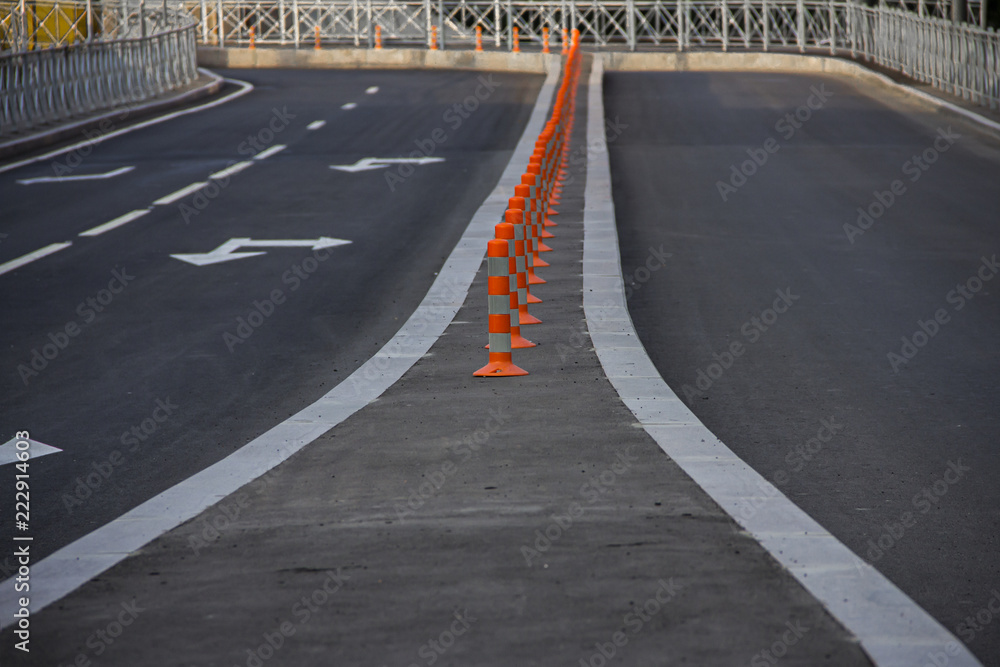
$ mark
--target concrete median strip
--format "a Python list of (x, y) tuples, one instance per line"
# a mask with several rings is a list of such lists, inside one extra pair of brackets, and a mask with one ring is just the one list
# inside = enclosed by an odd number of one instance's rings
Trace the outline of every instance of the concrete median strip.
[[(523, 133), (497, 185), (477, 211), (418, 308), (381, 350), (322, 398), (250, 442), (226, 458), (169, 489), (100, 528), (79, 539), (33, 565), (31, 611), (35, 614), (126, 558), (151, 541), (192, 518), (230, 494), (264, 474), (380, 396), (423, 356), (449, 325), (460, 308), (483, 259), (485, 244), (493, 235), (493, 224), (500, 218), (521, 175), (520, 170), (531, 154), (535, 139), (541, 130), (557, 84), (558, 71), (552, 70), (545, 80)], [(16, 620), (13, 615), (19, 607), (18, 596), (10, 585), (0, 590), (0, 628), (9, 626)], [(59, 244), (52, 253), (68, 244)]]
[(665, 452), (848, 629), (878, 666), (969, 665), (980, 664), (962, 643), (879, 572), (857, 556), (736, 455), (707, 429), (662, 379), (638, 339), (626, 303), (622, 279), (608, 153), (603, 131), (602, 61), (598, 55), (592, 71), (589, 90), (588, 145), (598, 147), (589, 153), (585, 199), (584, 306), (590, 332), (604, 371), (626, 405)]

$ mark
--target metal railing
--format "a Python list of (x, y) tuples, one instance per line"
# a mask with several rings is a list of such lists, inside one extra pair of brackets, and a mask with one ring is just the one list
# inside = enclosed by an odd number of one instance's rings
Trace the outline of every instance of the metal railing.
[[(865, 58), (977, 103), (997, 108), (1000, 103), (1000, 36), (996, 31), (939, 19), (950, 11), (950, 3), (918, 0), (897, 3), (905, 8), (872, 7), (844, 0), (472, 0), (187, 0), (180, 5), (199, 22), (201, 43), (228, 47), (248, 44), (251, 28), (257, 44), (311, 46), (317, 30), (323, 43), (373, 47), (376, 24), (386, 44), (430, 44), (432, 26), (436, 27), (440, 46), (469, 48), (474, 42), (476, 25), (483, 28), (484, 42), (496, 48), (511, 48), (515, 26), (522, 44), (541, 41), (543, 27), (549, 28), (558, 47), (563, 30), (580, 29), (582, 41), (602, 48), (700, 50), (788, 50)], [(969, 2), (969, 18), (979, 17), (981, 4)]]
[(121, 6), (115, 8), (104, 6), (99, 17), (103, 39), (94, 39), (88, 32), (83, 42), (54, 48), (21, 50), (0, 55), (0, 138), (7, 138), (96, 111), (130, 106), (185, 85), (197, 77), (196, 54), (196, 23), (186, 14), (161, 8), (158, 12), (133, 11)]

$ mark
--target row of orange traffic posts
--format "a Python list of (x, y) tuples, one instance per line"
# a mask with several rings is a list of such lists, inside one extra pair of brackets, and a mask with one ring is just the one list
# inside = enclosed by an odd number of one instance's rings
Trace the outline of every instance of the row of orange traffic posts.
[[(382, 29), (380, 25), (375, 25), (374, 49), (382, 50)], [(512, 36), (512, 52), (520, 52), (519, 42), (519, 27), (513, 27)], [(438, 50), (437, 26), (431, 26), (430, 50)], [(549, 42), (549, 27), (543, 27), (543, 48), (542, 52), (546, 54), (550, 53)], [(476, 51), (483, 51), (482, 27), (476, 25)], [(567, 55), (569, 50), (567, 35), (567, 29), (562, 29), (562, 55)], [(249, 30), (249, 49), (256, 49), (255, 27), (251, 26)], [(315, 50), (321, 49), (320, 27), (315, 25)], [(578, 39), (578, 31), (574, 29), (574, 39)]]
[(576, 84), (580, 68), (579, 32), (574, 29), (563, 68), (561, 82), (550, 117), (535, 144), (535, 148), (519, 184), (515, 188), (502, 222), (495, 227), (495, 239), (488, 242), (487, 252), (488, 270), (488, 335), (489, 363), (473, 374), (479, 377), (494, 377), (528, 375), (526, 371), (513, 363), (512, 350), (536, 347), (522, 333), (521, 327), (541, 323), (540, 319), (529, 312), (529, 305), (543, 302), (531, 292), (532, 287), (546, 282), (535, 270), (549, 265), (539, 254), (552, 250), (543, 240), (556, 236), (547, 228), (558, 226), (549, 219), (557, 215), (562, 183), (566, 175), (570, 138), (574, 120)]

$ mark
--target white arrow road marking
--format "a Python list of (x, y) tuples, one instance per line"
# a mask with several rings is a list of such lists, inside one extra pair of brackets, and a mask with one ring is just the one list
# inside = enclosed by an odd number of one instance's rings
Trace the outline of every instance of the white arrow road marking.
[[(17, 457), (17, 452), (16, 443), (18, 439), (14, 438), (0, 446), (0, 466), (21, 461)], [(27, 450), (30, 454), (29, 461), (46, 455), (61, 452), (62, 450), (39, 442), (29, 438), (30, 448)]]
[(72, 181), (100, 180), (112, 178), (129, 172), (134, 170), (135, 166), (128, 166), (119, 168), (109, 172), (101, 174), (84, 174), (71, 176), (42, 177), (26, 179), (20, 179), (16, 182), (23, 185), (28, 185), (40, 183), (46, 183)]
[(369, 158), (364, 158), (353, 164), (349, 165), (330, 165), (330, 168), (353, 173), (368, 170), (379, 169), (387, 167), (393, 164), (402, 164), (407, 163), (421, 165), (436, 163), (445, 161), (445, 158), (435, 157), (409, 158)]
[(0, 275), (10, 272), (33, 261), (44, 257), (70, 246), (72, 242), (66, 242), (62, 243), (55, 243), (27, 254), (19, 258), (12, 260), (0, 265)]
[(208, 253), (190, 254), (172, 254), (173, 257), (197, 266), (201, 266), (254, 256), (267, 254), (263, 251), (249, 252), (234, 252), (242, 247), (310, 247), (314, 250), (328, 248), (351, 243), (351, 241), (326, 237), (319, 237), (318, 239), (302, 240), (255, 240), (248, 238), (232, 238)]

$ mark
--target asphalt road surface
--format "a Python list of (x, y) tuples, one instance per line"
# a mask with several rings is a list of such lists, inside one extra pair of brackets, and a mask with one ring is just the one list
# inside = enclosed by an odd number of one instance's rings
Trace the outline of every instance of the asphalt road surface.
[[(64, 451), (31, 461), (31, 526), (34, 562), (220, 459), (321, 396), (375, 353), (415, 309), (470, 219), (501, 174), (530, 114), (542, 77), (468, 72), (316, 71), (255, 70), (224, 73), (255, 85), (253, 92), (226, 104), (113, 138), (97, 146), (0, 174), (0, 266), (53, 244), (73, 244), (0, 275), (2, 441), (26, 429), (33, 439)], [(4, 498), (13, 498), (13, 465), (7, 464), (0, 486)], [(417, 164), (360, 162), (366, 158), (416, 158)], [(34, 179), (106, 175), (98, 180), (30, 181)], [(110, 229), (100, 227), (135, 211), (135, 219)], [(0, 540), (9, 545), (13, 524), (5, 519)], [(239, 239), (298, 243), (248, 245)], [(207, 184), (182, 196), (170, 197), (195, 183)], [(331, 165), (373, 167), (338, 171)], [(192, 264), (171, 255), (194, 255)]]
[(963, 640), (987, 664), (1000, 664), (1000, 465), (997, 432), (1000, 421), (1000, 275), (1000, 143), (954, 117), (905, 100), (883, 88), (866, 87), (844, 79), (761, 73), (612, 73), (605, 80), (606, 115), (619, 126), (609, 134), (615, 201), (631, 315), (652, 359), (669, 385), (724, 442), (843, 542), (875, 566)]

